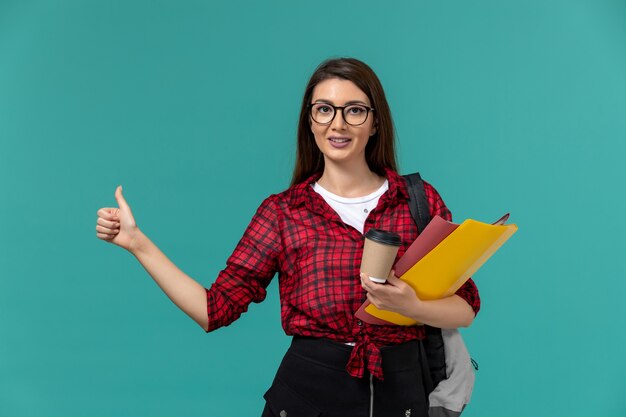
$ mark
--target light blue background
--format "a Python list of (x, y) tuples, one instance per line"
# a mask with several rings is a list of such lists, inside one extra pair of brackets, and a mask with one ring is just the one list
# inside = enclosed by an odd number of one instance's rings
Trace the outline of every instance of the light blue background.
[(402, 173), (418, 171), (439, 190), (458, 221), (468, 217), (490, 222), (509, 210), (520, 231), (475, 277), (484, 304), (473, 326), (463, 332), (472, 354), (480, 364), (472, 403), (464, 416), (620, 416), (625, 410), (624, 305), (624, 195), (626, 143), (626, 2), (579, 0), (486, 1), (400, 1), (386, 7), (379, 1), (344, 2), (210, 1), (0, 1), (0, 416), (259, 416), (263, 397), (289, 341), (280, 327), (276, 282), (271, 285), (268, 298), (231, 326), (208, 335), (171, 304), (131, 255), (95, 238), (96, 210), (114, 204), (113, 189), (120, 183), (141, 227), (179, 267), (207, 287), (215, 278), (262, 199), (287, 187), (293, 162), (297, 113), (305, 83), (317, 64), (326, 57), (353, 56), (368, 62), (382, 79), (396, 122)]

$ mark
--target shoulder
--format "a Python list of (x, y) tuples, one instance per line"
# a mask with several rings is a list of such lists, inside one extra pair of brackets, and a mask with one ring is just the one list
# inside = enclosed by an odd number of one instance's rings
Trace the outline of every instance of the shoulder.
[(277, 214), (287, 211), (291, 207), (297, 206), (307, 198), (309, 192), (312, 192), (307, 188), (311, 188), (308, 183), (301, 183), (292, 186), (278, 193), (272, 194), (265, 198), (259, 207), (259, 211), (265, 210), (269, 210), (273, 211)]
[(429, 182), (425, 180), (423, 180), (424, 188), (426, 195), (430, 200), (430, 198), (437, 199), (441, 199), (441, 196), (435, 187)]
[[(408, 185), (406, 179), (406, 177), (410, 176), (415, 174), (401, 175), (389, 169), (386, 173), (386, 175), (390, 183), (390, 189), (392, 185), (403, 191), (408, 190)], [(436, 199), (441, 198), (439, 193), (431, 183), (427, 181), (420, 175), (423, 185), (425, 193), (428, 199)]]
[(422, 177), (423, 186), (427, 202), (430, 210), (430, 214), (431, 218), (438, 215), (446, 220), (451, 220), (451, 214), (449, 210), (445, 204), (440, 194), (436, 188), (432, 184), (432, 183), (426, 180)]
[(311, 200), (316, 193), (313, 190), (312, 186), (321, 175), (321, 173), (314, 174), (304, 181), (293, 185), (281, 192), (268, 197), (269, 200), (280, 207), (285, 210), (303, 205)]
[(275, 216), (285, 205), (285, 201), (286, 199), (284, 193), (272, 194), (265, 198), (261, 203), (257, 210), (257, 213), (266, 213), (270, 214), (273, 213)]
[(434, 186), (430, 183), (424, 180), (424, 188), (427, 199), (429, 204), (430, 210), (431, 218), (437, 215), (441, 217), (446, 220), (451, 220), (452, 218), (451, 213), (444, 202), (440, 194)]

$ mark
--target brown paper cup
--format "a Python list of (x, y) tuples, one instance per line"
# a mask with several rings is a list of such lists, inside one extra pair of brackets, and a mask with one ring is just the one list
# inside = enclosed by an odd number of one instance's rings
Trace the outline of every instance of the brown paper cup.
[(361, 271), (370, 277), (371, 281), (379, 283), (385, 283), (390, 272), (402, 241), (398, 234), (377, 229), (370, 229), (365, 236), (364, 247), (361, 264)]

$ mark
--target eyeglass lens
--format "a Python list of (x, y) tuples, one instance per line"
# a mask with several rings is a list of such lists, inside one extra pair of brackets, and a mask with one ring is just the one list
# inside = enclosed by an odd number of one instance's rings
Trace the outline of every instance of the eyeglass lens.
[[(324, 103), (314, 103), (311, 108), (311, 116), (315, 122), (322, 124), (330, 123), (335, 117), (336, 108), (330, 104)], [(360, 105), (350, 105), (343, 108), (343, 117), (346, 122), (351, 125), (359, 125), (364, 123), (367, 118), (369, 109), (367, 107)]]

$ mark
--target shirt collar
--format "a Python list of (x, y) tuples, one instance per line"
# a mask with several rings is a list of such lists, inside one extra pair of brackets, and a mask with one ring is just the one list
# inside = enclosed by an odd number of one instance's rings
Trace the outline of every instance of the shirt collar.
[(384, 194), (381, 198), (395, 203), (408, 200), (409, 197), (406, 180), (396, 172), (389, 168), (385, 168), (385, 175), (389, 182), (389, 189), (388, 193)]
[[(314, 208), (317, 204), (313, 204), (314, 200), (320, 196), (313, 190), (311, 185), (317, 181), (323, 173), (319, 172), (312, 175), (304, 181), (293, 186), (289, 190), (289, 202), (290, 206), (295, 207), (305, 204), (309, 205), (309, 208)], [(379, 204), (388, 204), (393, 202), (397, 204), (400, 201), (406, 201), (408, 198), (408, 192), (406, 182), (398, 173), (389, 168), (385, 168), (385, 175), (389, 184), (389, 188), (387, 192), (382, 195)]]

